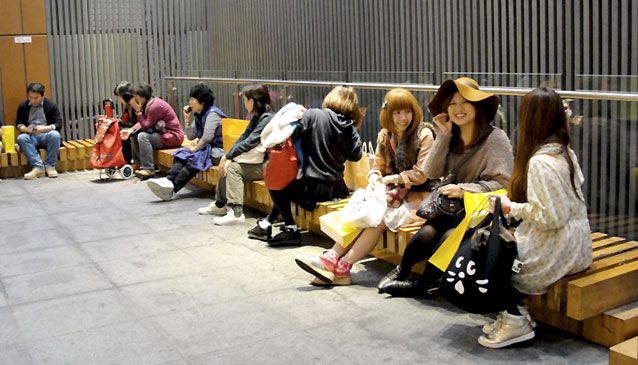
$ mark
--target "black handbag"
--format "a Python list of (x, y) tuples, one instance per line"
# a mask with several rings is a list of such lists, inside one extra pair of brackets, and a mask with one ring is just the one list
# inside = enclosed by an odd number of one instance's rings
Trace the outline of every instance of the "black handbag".
[(453, 219), (455, 223), (460, 222), (464, 217), (465, 212), (463, 199), (459, 198), (450, 198), (439, 192), (438, 188), (447, 184), (449, 184), (454, 180), (453, 175), (449, 175), (448, 178), (442, 180), (431, 192), (420, 205), (416, 212), (416, 215), (429, 221), (443, 217), (449, 217)]
[(517, 256), (517, 249), (514, 236), (507, 228), (507, 222), (502, 212), (500, 199), (497, 199), (494, 214), (489, 215), (476, 227), (467, 231), (454, 257), (443, 275), (440, 286), (440, 295), (458, 307), (473, 313), (490, 313), (502, 310), (508, 296), (511, 292), (511, 277), (514, 269), (513, 265)]

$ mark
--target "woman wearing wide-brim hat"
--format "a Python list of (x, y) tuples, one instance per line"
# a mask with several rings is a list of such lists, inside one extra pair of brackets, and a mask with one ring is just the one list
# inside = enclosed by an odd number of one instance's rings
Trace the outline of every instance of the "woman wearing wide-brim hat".
[[(456, 171), (454, 182), (438, 188), (440, 193), (451, 198), (461, 198), (466, 191), (475, 193), (493, 191), (504, 188), (508, 184), (513, 166), (513, 155), (510, 140), (504, 131), (491, 125), (499, 104), (497, 96), (479, 89), (478, 83), (471, 78), (464, 77), (454, 80), (445, 80), (428, 106), (438, 128), (437, 136), (425, 163), (424, 174), (432, 178), (447, 177), (452, 169)], [(415, 264), (429, 258), (435, 251), (445, 233), (454, 228), (457, 223), (454, 218), (444, 217), (428, 220), (424, 225), (409, 241), (403, 254), (401, 263), (384, 277), (379, 284), (379, 291), (395, 296), (424, 296), (429, 288), (440, 277), (441, 272), (432, 265), (427, 265), (424, 273), (419, 279), (412, 281), (406, 280)]]

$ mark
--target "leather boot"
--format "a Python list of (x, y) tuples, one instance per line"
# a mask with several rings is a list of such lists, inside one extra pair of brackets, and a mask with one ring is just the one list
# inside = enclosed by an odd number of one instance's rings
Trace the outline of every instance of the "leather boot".
[(405, 281), (393, 280), (387, 282), (384, 286), (379, 289), (392, 296), (397, 297), (424, 297), (428, 296), (427, 292), (423, 286), (419, 285), (417, 281)]
[(388, 282), (396, 280), (402, 281), (408, 278), (409, 272), (405, 271), (398, 265), (394, 268), (384, 276), (382, 277), (377, 286), (379, 294), (384, 293), (383, 288)]

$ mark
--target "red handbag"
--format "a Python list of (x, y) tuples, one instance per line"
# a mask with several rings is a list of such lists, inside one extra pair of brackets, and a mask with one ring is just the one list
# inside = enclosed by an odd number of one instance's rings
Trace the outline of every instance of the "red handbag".
[(292, 182), (297, 176), (299, 166), (299, 162), (296, 151), (291, 139), (289, 137), (285, 142), (270, 149), (268, 155), (268, 159), (263, 174), (266, 187), (270, 190), (282, 190)]

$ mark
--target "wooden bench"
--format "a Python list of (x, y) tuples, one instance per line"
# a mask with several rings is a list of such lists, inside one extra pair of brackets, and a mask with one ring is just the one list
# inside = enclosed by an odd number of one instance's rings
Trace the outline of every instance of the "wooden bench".
[[(58, 162), (55, 169), (59, 172), (76, 171), (91, 169), (88, 162), (95, 142), (89, 139), (73, 141), (63, 141), (59, 151)], [(11, 152), (13, 153), (2, 152), (0, 155), (0, 178), (6, 178), (21, 177), (31, 169), (25, 154), (18, 152)], [(41, 149), (39, 153), (44, 160), (46, 152)]]
[(611, 347), (609, 357), (609, 365), (633, 365), (638, 364), (638, 336)]
[[(594, 262), (590, 268), (584, 272), (564, 278), (552, 286), (546, 295), (530, 297), (528, 302), (531, 312), (535, 319), (606, 346), (612, 346), (638, 335), (638, 268), (638, 242), (630, 241), (620, 237), (610, 237), (603, 233), (593, 233), (592, 238)], [(398, 263), (409, 239), (420, 229), (421, 223), (405, 226), (395, 233), (387, 230), (370, 255), (392, 264)], [(319, 219), (324, 214), (340, 209), (347, 203), (347, 199), (320, 203), (315, 211), (309, 213), (293, 203), (293, 212), (297, 225), (302, 229), (321, 234)], [(272, 208), (272, 202), (262, 180), (246, 184), (245, 205), (266, 213)], [(216, 167), (193, 178), (193, 183), (207, 189), (212, 189), (220, 177)], [(168, 169), (172, 164), (172, 150), (159, 151), (158, 162), (163, 169)], [(422, 272), (426, 264), (421, 263), (414, 271)], [(617, 350), (613, 356), (618, 359), (620, 355)]]

